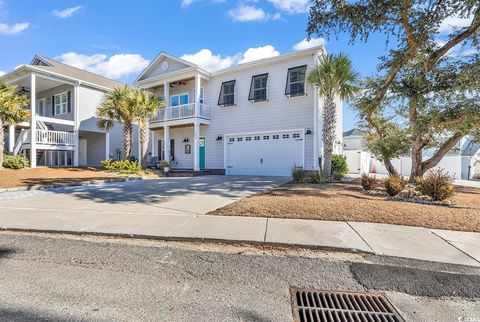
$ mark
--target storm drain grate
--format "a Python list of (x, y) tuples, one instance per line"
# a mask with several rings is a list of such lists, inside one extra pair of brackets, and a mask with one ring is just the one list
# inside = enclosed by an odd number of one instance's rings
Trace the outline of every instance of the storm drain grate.
[(314, 289), (304, 289), (290, 288), (293, 314), (295, 322), (404, 322), (404, 320), (398, 313), (384, 295), (376, 293), (371, 293), (367, 292), (361, 293), (346, 292), (326, 291)]

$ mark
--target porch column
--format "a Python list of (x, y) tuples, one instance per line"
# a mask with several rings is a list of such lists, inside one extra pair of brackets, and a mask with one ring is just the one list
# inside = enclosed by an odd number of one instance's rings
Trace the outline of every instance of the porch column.
[(109, 131), (107, 128), (105, 135), (105, 160), (108, 160), (110, 157), (110, 136)]
[(200, 124), (198, 120), (199, 119), (195, 119), (194, 124), (194, 129), (193, 146), (194, 166), (194, 171), (200, 171), (200, 167), (199, 150), (200, 128)]
[(164, 82), (164, 101), (165, 107), (168, 107), (170, 105), (169, 92), (169, 82)]
[(170, 135), (169, 126), (164, 126), (164, 159), (169, 162), (170, 162)]
[(15, 143), (15, 127), (12, 123), (10, 126), (9, 124), (9, 154), (12, 155), (13, 155)]
[(151, 130), (151, 157), (155, 156), (155, 134), (154, 130)]
[(201, 88), (201, 78), (199, 74), (196, 74), (195, 77), (195, 116), (198, 117), (200, 116), (200, 106)]
[(137, 148), (138, 148), (137, 155), (138, 162), (141, 163), (142, 157), (142, 149), (141, 136), (141, 132), (139, 124), (138, 126), (137, 137), (138, 141)]
[(73, 89), (73, 100), (72, 109), (73, 113), (74, 129), (74, 147), (73, 166), (78, 167), (79, 165), (79, 128), (80, 124), (78, 114), (79, 95), (78, 94), (78, 85), (75, 85)]
[(31, 109), (30, 132), (30, 168), (36, 168), (36, 156), (37, 152), (36, 147), (36, 75), (32, 72), (30, 82), (30, 101)]

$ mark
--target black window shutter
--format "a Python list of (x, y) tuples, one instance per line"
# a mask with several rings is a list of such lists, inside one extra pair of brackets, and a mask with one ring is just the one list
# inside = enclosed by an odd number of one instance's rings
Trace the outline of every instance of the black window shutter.
[(175, 150), (174, 139), (171, 139), (170, 142), (170, 154), (172, 162), (174, 159), (175, 161)]
[(52, 96), (52, 116), (56, 115), (55, 114), (55, 96)]
[(68, 91), (67, 106), (68, 106), (67, 109), (67, 113), (71, 113), (71, 91)]

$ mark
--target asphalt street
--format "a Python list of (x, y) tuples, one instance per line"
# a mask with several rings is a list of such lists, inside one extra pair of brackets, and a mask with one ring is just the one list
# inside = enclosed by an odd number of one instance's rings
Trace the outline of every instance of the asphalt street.
[(292, 321), (289, 293), (289, 287), (310, 287), (330, 290), (383, 292), (407, 321), (480, 321), (480, 272), (479, 268), (348, 253), (252, 247), (247, 245), (232, 245), (168, 242), (133, 239), (116, 239), (104, 237), (0, 232), (0, 321)]

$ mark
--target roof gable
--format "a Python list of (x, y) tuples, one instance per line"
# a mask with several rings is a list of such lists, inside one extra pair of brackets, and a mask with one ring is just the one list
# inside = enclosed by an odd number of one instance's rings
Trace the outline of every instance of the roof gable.
[(164, 52), (161, 52), (146, 68), (138, 77), (135, 81), (136, 82), (147, 79), (157, 77), (174, 72), (184, 69), (198, 66), (192, 63)]

